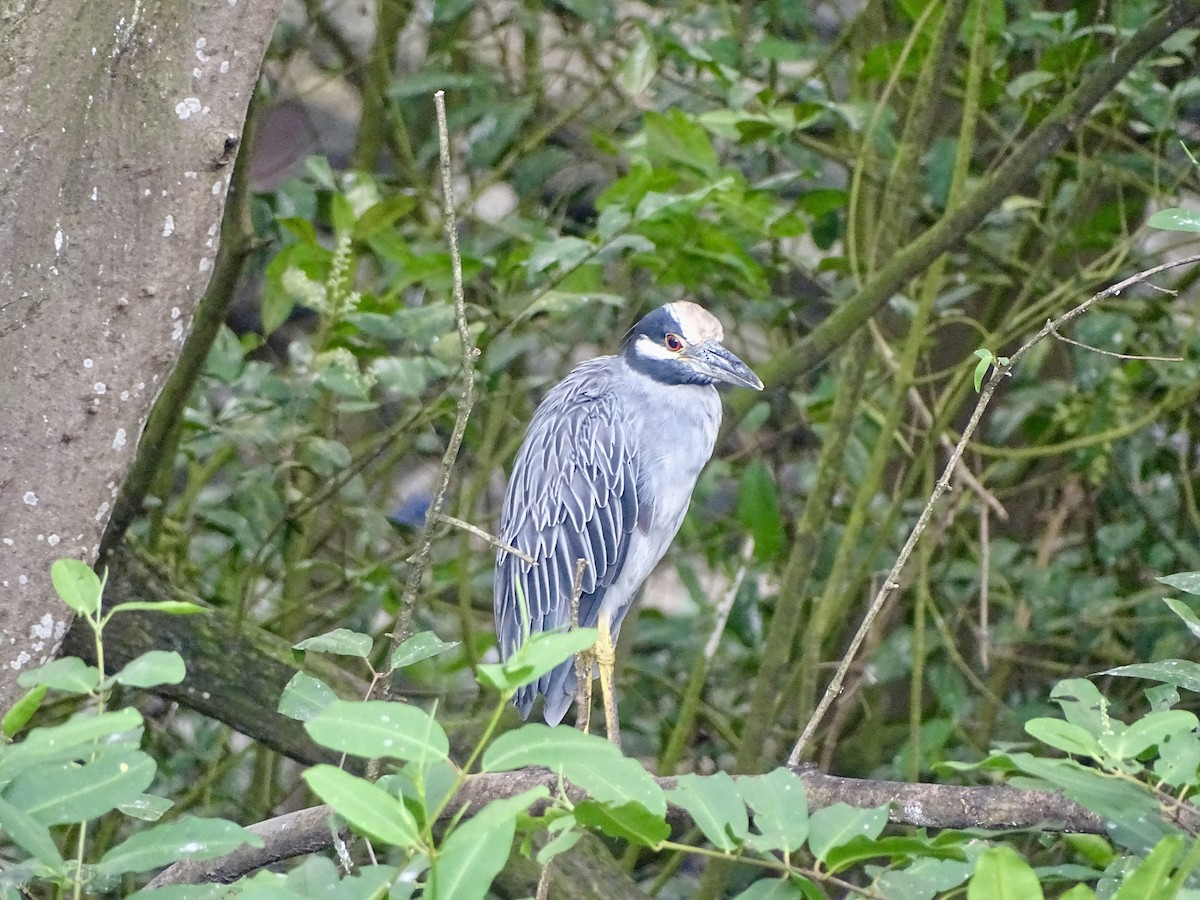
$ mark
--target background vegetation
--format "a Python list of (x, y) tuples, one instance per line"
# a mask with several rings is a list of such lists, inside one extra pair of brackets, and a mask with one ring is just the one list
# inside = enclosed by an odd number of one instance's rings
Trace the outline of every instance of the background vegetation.
[[(728, 395), (724, 433), (679, 537), (618, 648), (624, 751), (661, 775), (778, 771), (931, 491), (974, 401), (975, 349), (1009, 353), (1048, 320), (1131, 273), (1192, 251), (1190, 233), (1146, 230), (1147, 217), (1195, 189), (1196, 30), (1170, 24), (1197, 12), (1145, 0), (1047, 5), (993, 0), (882, 3), (482, 4), (449, 1), (418, 8), (386, 1), (372, 13), (312, 2), (280, 23), (259, 87), (206, 309), (221, 326), (194, 336), (188, 352), (207, 361), (183, 401), (161, 404), (150, 427), (161, 449), (136, 472), (108, 544), (114, 568), (135, 573), (141, 594), (214, 606), (240, 632), (297, 643), (341, 627), (375, 640), (316, 644), (349, 675), (310, 668), (349, 700), (392, 660), (391, 631), (433, 632), (446, 646), (401, 668), (394, 691), (428, 712), (409, 724), (445, 733), (406, 755), (410, 768), (380, 789), (409, 797), (414, 831), (384, 832), (344, 811), (336, 774), (309, 769), (222, 722), (132, 691), (116, 698), (140, 709), (166, 815), (260, 821), (324, 798), (364, 832), (405, 849), (377, 884), (435, 859), (436, 779), (517, 718), (497, 701), (520, 671), (492, 669), (481, 690), (475, 667), (493, 662), (490, 549), (477, 535), (441, 521), (414, 604), (403, 593), (461, 400), (463, 377), (442, 208), (432, 90), (447, 90), (467, 320), (474, 345), (474, 402), (442, 512), (488, 531), (496, 524), (505, 474), (538, 398), (579, 359), (615, 349), (625, 328), (660, 302), (695, 298), (723, 319), (730, 345), (768, 381), (763, 397)], [(882, 831), (884, 818), (780, 826), (774, 843), (725, 820), (666, 838), (632, 812), (616, 826), (584, 807), (557, 834), (588, 824), (610, 836), (631, 888), (658, 896), (841, 896), (853, 886), (876, 897), (1037, 895), (1160, 896), (1189, 890), (1198, 821), (1184, 798), (1198, 780), (1195, 698), (1101, 671), (1195, 654), (1196, 623), (1185, 603), (1164, 607), (1155, 577), (1199, 568), (1196, 269), (1183, 266), (1101, 305), (1030, 352), (1002, 385), (953, 485), (804, 757), (826, 772), (876, 779), (986, 783), (1004, 772), (1058, 787), (1100, 815), (1157, 823), (1077, 840), (1026, 831), (984, 843), (975, 832)], [(487, 772), (596, 753), (597, 768), (621, 763), (559, 731), (545, 757), (495, 742), (481, 760)], [(131, 828), (114, 812), (89, 831), (85, 861), (98, 862)], [(493, 890), (517, 897), (534, 891), (516, 853)], [(72, 694), (44, 705), (33, 724), (48, 725), (81, 708)], [(95, 675), (64, 687), (93, 698), (126, 688)], [(762, 867), (727, 861), (743, 851), (793, 875), (756, 884)], [(836, 857), (838, 828), (882, 842)], [(614, 808), (634, 800), (663, 821), (657, 793), (603, 798)], [(768, 820), (749, 785), (726, 802)], [(1187, 688), (1187, 667), (1140, 672)], [(1122, 722), (1143, 722), (1140, 736), (1114, 747)], [(519, 802), (476, 827), (517, 823)], [(321, 735), (307, 734), (327, 748), (381, 756)], [(279, 697), (251, 694), (250, 705), (272, 711)], [(229, 693), (260, 690), (226, 673)], [(727, 858), (705, 867), (696, 847)]]

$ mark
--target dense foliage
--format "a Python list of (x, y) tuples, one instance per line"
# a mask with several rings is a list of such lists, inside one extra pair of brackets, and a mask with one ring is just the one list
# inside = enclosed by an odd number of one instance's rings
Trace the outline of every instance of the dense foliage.
[[(1181, 29), (1122, 71), (1119, 50), (1167, 14), (1153, 1), (690, 4), (637, 7), (573, 0), (558, 5), (434, 2), (431, 18), (382, 2), (363, 51), (350, 30), (354, 16), (306, 3), (307, 17), (280, 25), (253, 126), (258, 132), (257, 188), (232, 201), (225, 241), (233, 242), (209, 302), (234, 314), (207, 352), (207, 365), (182, 409), (145, 512), (123, 539), (162, 593), (229, 611), (245, 627), (336, 657), (368, 679), (392, 670), (409, 705), (387, 710), (298, 675), (282, 708), (324, 747), (400, 763), (374, 784), (324, 765), (301, 769), (225, 725), (128, 690), (175, 676), (174, 662), (151, 657), (151, 677), (103, 677), (82, 663), (64, 662), (40, 681), (67, 698), (43, 707), (33, 725), (77, 730), (52, 767), (72, 769), (92, 742), (114, 738), (79, 770), (79, 783), (101, 782), (105, 766), (133, 766), (94, 808), (22, 807), (50, 770), (24, 769), (38, 730), (0, 755), (0, 824), (67, 891), (86, 875), (105, 885), (184, 855), (191, 842), (226, 849), (243, 825), (313, 800), (330, 802), (359, 833), (374, 838), (379, 862), (339, 882), (332, 862), (254, 877), (290, 896), (516, 896), (534, 891), (505, 862), (531, 854), (542, 864), (570, 847), (584, 827), (608, 838), (631, 880), (656, 896), (1199, 896), (1196, 810), (1186, 801), (1200, 780), (1193, 655), (1200, 624), (1185, 600), (1160, 601), (1155, 577), (1200, 567), (1194, 412), (1199, 388), (1193, 266), (1107, 301), (1037, 346), (1005, 381), (842, 692), (805, 752), (825, 772), (896, 780), (1050, 785), (1097, 812), (1109, 823), (1108, 837), (886, 830), (886, 811), (828, 807), (808, 814), (794, 775), (781, 767), (878, 585), (918, 517), (979, 389), (976, 364), (997, 362), (1037, 328), (1111, 283), (1188, 250), (1195, 214), (1162, 214), (1196, 183), (1184, 123), (1197, 110), (1196, 30)], [(402, 595), (461, 401), (464, 354), (455, 323), (431, 91), (445, 89), (475, 399), (442, 513), (489, 531), (496, 521), (504, 474), (539, 396), (578, 359), (611, 350), (640, 313), (671, 299), (696, 298), (725, 322), (728, 341), (765, 378), (763, 398), (730, 395), (718, 457), (708, 466), (667, 564), (628, 623), (618, 652), (624, 758), (598, 739), (527, 724), (522, 731), (504, 699), (520, 679), (570, 653), (576, 638), (549, 639), (501, 666), (491, 632), (491, 551), (485, 540), (442, 519), (412, 609)], [(592, 800), (558, 798), (537, 818), (522, 795), (435, 830), (453, 791), (471, 770), (562, 769)], [(323, 152), (264, 175), (275, 115), (325, 122)], [(129, 844), (187, 821), (207, 832), (125, 863)], [(156, 829), (135, 833), (124, 813), (154, 780)], [(1077, 115), (1074, 104), (1110, 71), (1115, 85)], [(667, 800), (693, 815), (685, 834), (665, 825)], [(689, 775), (668, 795), (645, 768)], [(387, 635), (406, 620), (415, 642), (396, 647)], [(38, 864), (5, 873), (9, 892)]]

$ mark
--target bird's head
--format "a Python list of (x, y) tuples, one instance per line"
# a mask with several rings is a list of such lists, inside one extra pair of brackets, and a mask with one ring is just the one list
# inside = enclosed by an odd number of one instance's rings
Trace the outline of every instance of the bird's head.
[(664, 305), (643, 317), (626, 336), (622, 352), (632, 367), (664, 384), (705, 384), (724, 383), (761, 390), (764, 384), (747, 365), (723, 346), (723, 327), (714, 316), (695, 303), (681, 301)]

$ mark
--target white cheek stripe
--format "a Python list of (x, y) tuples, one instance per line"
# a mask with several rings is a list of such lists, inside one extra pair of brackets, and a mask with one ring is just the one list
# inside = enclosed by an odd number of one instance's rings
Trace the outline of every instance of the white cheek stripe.
[(664, 360), (674, 360), (679, 358), (679, 354), (671, 351), (663, 345), (653, 340), (645, 335), (640, 335), (636, 344), (636, 348), (638, 355), (644, 358)]

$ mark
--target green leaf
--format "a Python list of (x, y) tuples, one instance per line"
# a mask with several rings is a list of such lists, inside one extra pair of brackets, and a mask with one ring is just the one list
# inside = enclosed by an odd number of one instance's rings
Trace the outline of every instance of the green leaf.
[(157, 769), (154, 760), (141, 751), (103, 752), (93, 761), (80, 765), (70, 762), (56, 762), (32, 767), (19, 774), (4, 790), (5, 799), (17, 806), (35, 820), (46, 826), (86, 821), (98, 817), (137, 797), (150, 786)]
[(338, 628), (324, 634), (306, 639), (294, 645), (293, 649), (365, 658), (369, 656), (373, 643), (372, 638), (368, 635), (342, 628)]
[(459, 825), (444, 842), (433, 862), (429, 880), (429, 900), (482, 900), (508, 858), (515, 833), (516, 818), (537, 800), (549, 797), (548, 788), (539, 786), (514, 797), (493, 801), (477, 814)]
[(394, 652), (391, 659), (391, 666), (396, 669), (404, 667), (425, 659), (445, 652), (459, 646), (459, 642), (443, 642), (433, 631), (425, 631), (413, 635), (402, 643)]
[(1175, 866), (1184, 848), (1184, 838), (1178, 835), (1170, 835), (1162, 839), (1134, 871), (1125, 876), (1120, 888), (1114, 896), (1113, 900), (1139, 900), (1170, 896), (1165, 889)]
[(979, 857), (975, 870), (967, 889), (967, 900), (1039, 900), (1044, 897), (1041, 885), (1033, 869), (1010, 847), (1002, 845), (986, 849)]
[(208, 608), (191, 602), (166, 600), (168, 601), (131, 601), (118, 604), (110, 609), (106, 618), (120, 612), (142, 611), (157, 612), (172, 615), (180, 615), (202, 613), (209, 612)]
[(158, 820), (169, 810), (174, 806), (173, 801), (160, 797), (143, 793), (137, 797), (118, 805), (118, 809), (124, 814), (143, 821), (153, 822)]
[(397, 220), (411, 212), (416, 206), (416, 199), (410, 195), (398, 194), (377, 203), (367, 209), (358, 219), (354, 226), (352, 235), (355, 240), (363, 240), (392, 227)]
[(486, 664), (478, 666), (478, 674), (481, 682), (501, 691), (513, 690), (538, 678), (566, 660), (594, 645), (598, 632), (593, 628), (579, 628), (564, 632), (542, 632), (532, 634), (511, 658), (502, 664)]
[(1095, 900), (1096, 896), (1094, 891), (1086, 884), (1077, 884), (1059, 896), (1058, 900)]
[(1200, 596), (1200, 572), (1185, 572), (1159, 577), (1155, 580), (1189, 594)]
[(962, 860), (966, 858), (961, 847), (954, 845), (938, 846), (931, 839), (914, 836), (890, 836), (874, 839), (857, 835), (844, 844), (829, 851), (826, 861), (829, 872), (837, 873), (874, 858), (885, 857), (893, 861), (908, 859), (921, 859), (925, 858)]
[(979, 393), (981, 389), (983, 380), (994, 361), (995, 357), (990, 350), (981, 348), (976, 350), (973, 354), (980, 359), (974, 370), (973, 381), (975, 391)]
[(55, 561), (51, 568), (51, 580), (57, 594), (72, 610), (81, 615), (92, 615), (99, 607), (102, 590), (102, 582), (91, 567), (79, 560), (66, 558)]
[(119, 749), (123, 743), (114, 736), (123, 735), (132, 750), (140, 738), (141, 715), (136, 709), (126, 708), (118, 711), (99, 714), (78, 713), (63, 724), (33, 729), (23, 741), (10, 747), (0, 759), (0, 780), (9, 779), (30, 766), (62, 760), (72, 760), (88, 756), (97, 749), (97, 742), (102, 740), (108, 749)]
[(303, 722), (311, 720), (337, 698), (332, 689), (323, 682), (303, 672), (297, 672), (289, 681), (282, 692), (278, 706), (278, 712), (293, 719)]
[(1034, 718), (1025, 723), (1025, 731), (1036, 739), (1067, 753), (1101, 760), (1104, 755), (1096, 738), (1082, 727), (1071, 723), (1051, 718)]
[(764, 775), (737, 779), (737, 787), (740, 795), (753, 811), (753, 825), (758, 833), (750, 835), (750, 842), (754, 848), (763, 852), (774, 850), (792, 852), (802, 847), (808, 835), (809, 818), (806, 794), (802, 780), (787, 768), (778, 768)]
[(1175, 208), (1170, 208), (1157, 211), (1146, 221), (1149, 226), (1156, 229), (1200, 233), (1200, 212)]
[(711, 843), (717, 848), (727, 852), (735, 850), (749, 836), (749, 824), (745, 805), (732, 778), (726, 773), (720, 771), (707, 777), (691, 774), (682, 775), (676, 779), (677, 789), (667, 792), (668, 800), (686, 810)]
[(769, 561), (775, 559), (783, 549), (786, 539), (776, 486), (771, 473), (761, 459), (755, 458), (744, 469), (740, 481), (737, 510), (738, 519), (755, 540), (755, 555), (759, 560)]
[(597, 800), (619, 806), (631, 802), (639, 804), (658, 817), (666, 816), (666, 800), (661, 788), (637, 761), (623, 756), (619, 749), (603, 738), (572, 729), (554, 728), (538, 723), (532, 723), (499, 736), (484, 752), (481, 768), (488, 772), (509, 771), (532, 765), (543, 766), (562, 773), (567, 779)]
[(1106, 670), (1100, 674), (1115, 675), (1125, 677), (1143, 678), (1170, 684), (1189, 691), (1200, 692), (1200, 664), (1187, 660), (1170, 659), (1149, 663), (1130, 664)]
[(663, 817), (652, 814), (641, 804), (629, 803), (618, 806), (584, 799), (574, 806), (574, 815), (579, 824), (596, 829), (608, 836), (631, 843), (655, 849), (670, 836), (670, 827)]
[(782, 878), (764, 878), (752, 884), (744, 891), (736, 895), (732, 900), (795, 900), (806, 897), (805, 892), (796, 879), (789, 877)]
[(535, 245), (525, 263), (526, 272), (530, 275), (537, 274), (553, 267), (565, 270), (573, 269), (594, 253), (596, 248), (589, 242), (579, 237), (568, 236), (558, 238), (548, 242), (541, 242)]
[(12, 738), (25, 727), (36, 712), (45, 696), (48, 689), (48, 685), (40, 685), (26, 692), (5, 714), (0, 722), (0, 729), (5, 737)]
[(856, 836), (864, 836), (874, 839), (879, 836), (887, 822), (888, 807), (865, 809), (848, 806), (842, 802), (815, 811), (810, 815), (809, 830), (809, 847), (815, 857), (823, 863), (831, 850), (846, 843)]
[(1200, 638), (1200, 619), (1187, 603), (1177, 598), (1164, 598), (1164, 603), (1183, 621), (1185, 625), (1194, 637)]
[(261, 838), (232, 822), (221, 819), (206, 819), (184, 816), (178, 820), (135, 833), (123, 842), (107, 851), (95, 868), (99, 875), (109, 877), (135, 872), (144, 872), (186, 859), (206, 859), (224, 855), (240, 846), (248, 844), (259, 849), (264, 846)]
[(52, 868), (62, 868), (65, 864), (46, 826), (37, 821), (22, 809), (0, 795), (0, 829), (9, 839), (42, 863)]
[(368, 758), (384, 757), (422, 762), (447, 758), (449, 750), (447, 737), (441, 726), (422, 709), (405, 704), (380, 701), (354, 702), (334, 700), (303, 726), (314, 740), (329, 748)]
[(23, 672), (17, 678), (18, 684), (23, 687), (31, 687), (42, 686), (71, 693), (86, 694), (93, 692), (99, 687), (101, 680), (99, 671), (96, 667), (87, 665), (84, 661), (76, 657), (65, 657), (52, 660), (39, 668)]
[(1193, 713), (1183, 710), (1167, 710), (1149, 713), (1126, 727), (1101, 736), (1100, 745), (1115, 758), (1134, 759), (1152, 747), (1157, 747), (1175, 735), (1191, 733), (1200, 723)]
[(666, 113), (646, 112), (644, 120), (645, 150), (652, 165), (681, 165), (710, 177), (716, 175), (719, 169), (719, 162), (705, 129), (679, 108), (671, 108)]
[(186, 668), (182, 657), (175, 651), (151, 650), (134, 659), (108, 680), (132, 687), (147, 688), (168, 684), (179, 684), (186, 675)]
[(631, 97), (638, 97), (649, 85), (657, 72), (658, 60), (655, 45), (646, 28), (641, 26), (638, 31), (638, 36), (622, 61), (618, 71), (618, 81), (623, 91)]
[(398, 798), (392, 796), (378, 786), (330, 765), (321, 764), (310, 768), (301, 775), (312, 790), (359, 832), (379, 841), (409, 850), (415, 848), (420, 840), (419, 831), (415, 818)]

